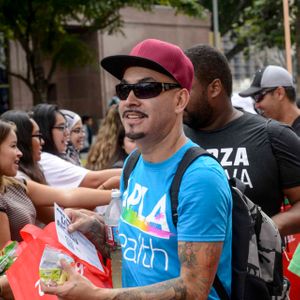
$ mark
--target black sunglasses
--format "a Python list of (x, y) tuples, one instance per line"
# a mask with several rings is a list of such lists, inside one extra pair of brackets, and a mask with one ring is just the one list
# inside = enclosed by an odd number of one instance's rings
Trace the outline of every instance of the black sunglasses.
[(156, 97), (161, 93), (164, 91), (166, 91), (177, 88), (181, 88), (180, 84), (174, 83), (150, 82), (142, 82), (140, 83), (133, 84), (121, 83), (117, 85), (116, 86), (116, 94), (119, 98), (121, 100), (125, 100), (127, 99), (130, 92), (133, 91), (134, 94), (137, 98), (142, 99), (147, 99), (151, 98)]
[(277, 89), (277, 87), (275, 88), (266, 89), (252, 96), (252, 97), (256, 104), (257, 103), (258, 103), (262, 101), (266, 95), (267, 94)]

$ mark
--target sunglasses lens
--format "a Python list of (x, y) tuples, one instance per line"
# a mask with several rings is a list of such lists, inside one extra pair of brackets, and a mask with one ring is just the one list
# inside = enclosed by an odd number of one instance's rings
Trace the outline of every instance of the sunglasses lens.
[(134, 90), (133, 88), (135, 96), (141, 99), (146, 99), (155, 97), (159, 95), (162, 91), (162, 85), (159, 83), (151, 82), (153, 83), (142, 83), (135, 85)]
[(263, 96), (262, 94), (256, 94), (258, 95), (254, 95), (253, 98), (256, 103), (260, 102), (262, 100)]
[(272, 89), (268, 89), (264, 90), (258, 94), (254, 95), (253, 98), (257, 104), (258, 103), (261, 102), (267, 94), (274, 91), (275, 90), (277, 89), (275, 88), (270, 88)]
[(131, 86), (127, 84), (119, 84), (117, 85), (116, 86), (116, 94), (119, 98), (121, 100), (126, 100), (131, 90)]

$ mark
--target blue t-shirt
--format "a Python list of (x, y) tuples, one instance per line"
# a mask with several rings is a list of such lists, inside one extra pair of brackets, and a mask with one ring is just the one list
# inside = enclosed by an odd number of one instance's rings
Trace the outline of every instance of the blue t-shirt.
[[(222, 168), (213, 158), (206, 156), (200, 157), (191, 164), (183, 176), (178, 197), (178, 221), (177, 228), (173, 226), (169, 192), (171, 183), (179, 163), (187, 149), (197, 145), (189, 141), (169, 159), (159, 163), (151, 163), (146, 161), (140, 156), (136, 166), (130, 176), (127, 189), (123, 192), (122, 201), (122, 213), (119, 226), (119, 233), (123, 256), (122, 265), (122, 281), (123, 287), (132, 287), (148, 285), (175, 278), (180, 275), (180, 263), (178, 255), (178, 241), (205, 242), (224, 242), (223, 249), (217, 273), (225, 288), (230, 294), (231, 276), (232, 200), (231, 193), (226, 176)], [(219, 299), (214, 289), (212, 289), (208, 299)], [(123, 182), (121, 178), (121, 190), (123, 190)]]

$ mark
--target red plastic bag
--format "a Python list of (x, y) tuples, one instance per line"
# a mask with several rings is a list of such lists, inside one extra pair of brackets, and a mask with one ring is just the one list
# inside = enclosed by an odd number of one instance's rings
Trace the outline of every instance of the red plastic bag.
[(54, 223), (51, 223), (42, 229), (33, 225), (26, 225), (20, 232), (24, 241), (20, 243), (21, 251), (18, 258), (6, 273), (9, 282), (16, 300), (57, 299), (57, 296), (44, 295), (40, 289), (39, 268), (40, 260), (46, 244), (50, 245), (56, 248), (61, 249), (75, 259), (77, 271), (91, 281), (95, 285), (99, 287), (112, 288), (111, 265), (110, 260), (107, 260), (106, 266), (104, 263), (100, 253), (98, 255), (104, 269), (104, 273), (93, 266), (83, 261), (74, 255), (58, 242), (55, 225)]

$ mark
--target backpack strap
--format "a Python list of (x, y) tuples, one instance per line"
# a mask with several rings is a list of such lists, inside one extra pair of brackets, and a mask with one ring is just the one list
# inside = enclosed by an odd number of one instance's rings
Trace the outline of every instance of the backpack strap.
[(200, 156), (202, 155), (206, 155), (213, 156), (207, 152), (207, 151), (200, 147), (192, 147), (187, 150), (179, 164), (173, 179), (170, 190), (170, 195), (172, 211), (172, 217), (173, 223), (175, 227), (177, 226), (178, 216), (177, 210), (178, 204), (178, 195), (180, 186), (182, 179), (183, 176), (186, 170), (192, 162)]
[(245, 194), (246, 186), (241, 180), (235, 177), (232, 178), (231, 179), (230, 177), (229, 182), (232, 187), (235, 187), (241, 191), (243, 195)]
[(140, 156), (140, 152), (137, 150), (135, 150), (128, 158), (125, 166), (123, 169), (123, 178), (124, 190), (126, 189), (128, 185), (128, 181), (131, 173), (135, 167)]
[(213, 286), (215, 289), (218, 295), (221, 300), (230, 300), (230, 299), (224, 287), (217, 274), (216, 273), (215, 278), (213, 284)]

